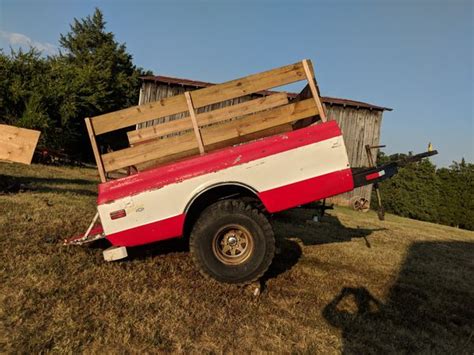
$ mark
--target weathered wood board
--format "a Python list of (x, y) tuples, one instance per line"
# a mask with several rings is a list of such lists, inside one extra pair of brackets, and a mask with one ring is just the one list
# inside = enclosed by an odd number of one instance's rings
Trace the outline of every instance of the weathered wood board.
[(27, 164), (31, 164), (34, 152), (40, 136), (40, 131), (16, 127), (8, 125), (0, 124), (0, 160), (3, 160)]

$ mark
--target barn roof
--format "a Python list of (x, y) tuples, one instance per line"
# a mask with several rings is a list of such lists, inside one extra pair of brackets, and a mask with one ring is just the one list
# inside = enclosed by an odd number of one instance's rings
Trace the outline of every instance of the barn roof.
[[(144, 81), (162, 83), (170, 85), (175, 85), (188, 86), (198, 88), (202, 88), (211, 86), (216, 84), (214, 83), (206, 82), (174, 77), (164, 76), (143, 76), (140, 78)], [(347, 99), (328, 97), (322, 96), (321, 99), (325, 104), (346, 106), (358, 108), (365, 108), (375, 110), (388, 111), (392, 111), (391, 108), (379, 106), (364, 102)], [(266, 90), (256, 93), (263, 95), (268, 95), (275, 92)], [(295, 98), (299, 93), (287, 92), (288, 97)]]

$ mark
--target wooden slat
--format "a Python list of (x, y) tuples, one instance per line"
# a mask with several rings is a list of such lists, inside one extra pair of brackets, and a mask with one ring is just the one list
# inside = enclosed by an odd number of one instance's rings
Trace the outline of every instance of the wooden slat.
[(137, 124), (143, 122), (183, 112), (188, 110), (186, 100), (184, 95), (177, 95), (154, 102), (117, 111), (98, 116), (92, 118), (92, 122), (96, 136), (97, 135), (105, 133)]
[(193, 103), (190, 92), (185, 92), (184, 94), (186, 98), (187, 103), (190, 117), (193, 129), (198, 145), (200, 153), (200, 154), (204, 154), (204, 147), (201, 135), (200, 129), (197, 122), (195, 109)]
[(314, 70), (313, 69), (310, 61), (306, 59), (302, 61), (302, 62), (304, 70), (312, 95), (313, 98), (318, 108), (319, 114), (321, 118), (322, 122), (326, 122), (326, 114), (320, 98), (318, 90), (316, 86), (314, 74)]
[[(226, 124), (206, 127), (201, 130), (203, 141), (205, 146), (223, 142), (264, 130), (318, 114), (318, 111), (313, 99), (305, 100), (279, 107), (266, 111), (246, 116)], [(102, 157), (106, 171), (113, 171), (128, 166), (141, 163), (174, 154), (197, 148), (197, 144), (194, 138), (194, 134), (191, 132), (178, 136), (169, 138), (165, 140), (157, 140), (103, 155)]]
[(30, 164), (41, 132), (39, 131), (1, 124), (0, 125), (0, 160), (6, 160), (12, 162), (17, 162), (26, 164)]
[(106, 182), (106, 177), (104, 168), (99, 150), (96, 141), (94, 129), (92, 126), (90, 118), (86, 118), (85, 120), (86, 126), (91, 144), (96, 162), (101, 182)]
[(305, 73), (301, 62), (289, 65), (252, 75), (220, 84), (197, 90), (193, 92), (193, 102), (196, 108), (215, 103), (265, 90), (295, 82), (300, 81), (305, 79)]
[[(252, 100), (203, 113), (197, 115), (197, 121), (201, 127), (207, 125), (261, 111), (284, 105), (288, 103), (288, 99), (286, 93), (278, 93)], [(184, 118), (163, 123), (137, 130), (131, 131), (127, 133), (129, 141), (131, 145), (146, 141), (152, 139), (171, 134), (192, 129), (192, 124), (188, 119)]]
[[(234, 80), (228, 82), (197, 90), (193, 92), (193, 103), (195, 108), (202, 107), (230, 99), (248, 95), (260, 91), (284, 85), (305, 79), (305, 74), (302, 63), (298, 62), (293, 64)], [(93, 127), (96, 135), (131, 126), (142, 122), (167, 116), (187, 111), (187, 103), (184, 95), (178, 95), (145, 105), (137, 106), (109, 113), (92, 118)]]

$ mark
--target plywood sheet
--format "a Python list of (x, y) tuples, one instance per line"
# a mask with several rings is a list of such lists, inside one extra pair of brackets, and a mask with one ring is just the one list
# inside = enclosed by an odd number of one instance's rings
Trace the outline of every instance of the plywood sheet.
[(40, 135), (39, 131), (1, 124), (0, 125), (0, 160), (4, 160), (26, 164), (30, 164)]

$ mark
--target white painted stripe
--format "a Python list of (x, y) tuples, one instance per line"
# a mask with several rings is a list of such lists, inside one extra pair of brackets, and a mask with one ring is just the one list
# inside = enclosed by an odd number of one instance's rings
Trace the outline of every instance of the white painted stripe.
[[(215, 172), (191, 178), (184, 181), (171, 184), (155, 190), (147, 191), (98, 206), (98, 208), (105, 234), (110, 234), (169, 218), (183, 213), (189, 201), (200, 192), (213, 185), (229, 182), (238, 182), (249, 186), (255, 190), (261, 192), (322, 175), (348, 168), (349, 163), (342, 135), (319, 142), (269, 156), (246, 163), (234, 166)], [(110, 213), (122, 209), (126, 209), (127, 217), (115, 220), (110, 220)]]

